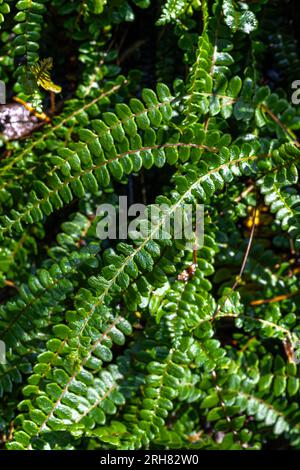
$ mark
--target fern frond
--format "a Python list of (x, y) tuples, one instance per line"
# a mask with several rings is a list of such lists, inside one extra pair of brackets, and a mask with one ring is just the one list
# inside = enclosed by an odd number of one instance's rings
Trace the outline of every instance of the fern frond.
[(41, 61), (32, 65), (30, 69), (34, 76), (37, 82), (37, 84), (47, 91), (51, 91), (55, 93), (61, 93), (61, 87), (53, 83), (50, 76), (50, 73), (53, 67), (53, 58), (47, 58), (41, 60)]

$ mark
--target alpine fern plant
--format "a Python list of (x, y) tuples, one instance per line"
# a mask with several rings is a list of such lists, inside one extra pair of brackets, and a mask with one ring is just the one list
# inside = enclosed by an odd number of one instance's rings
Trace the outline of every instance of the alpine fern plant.
[[(295, 0), (176, 0), (6, 0), (0, 2), (0, 78), (6, 89), (6, 102), (0, 106), (0, 303), (0, 441), (2, 450), (76, 450), (199, 449), (206, 450), (283, 449), (300, 448), (299, 365), (300, 351), (300, 202), (298, 172), (300, 164), (300, 109), (296, 81), (300, 79), (299, 46), (296, 33), (300, 23)], [(127, 238), (100, 240), (96, 229), (101, 217), (96, 208), (107, 203), (119, 210), (119, 196), (127, 196), (131, 203), (165, 203), (169, 215), (186, 204), (204, 206), (204, 239), (198, 251), (187, 248), (187, 240), (160, 236), (164, 231), (164, 218), (160, 219), (143, 240)]]

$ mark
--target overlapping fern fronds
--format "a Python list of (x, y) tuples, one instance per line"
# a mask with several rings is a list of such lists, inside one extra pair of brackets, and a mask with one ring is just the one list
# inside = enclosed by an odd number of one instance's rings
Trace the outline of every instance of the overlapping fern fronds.
[[(6, 347), (6, 363), (0, 365), (0, 430), (3, 449), (215, 449), (300, 448), (299, 370), (298, 361), (300, 339), (299, 292), (300, 205), (298, 172), (300, 167), (299, 108), (290, 101), (289, 77), (296, 76), (283, 68), (283, 50), (288, 50), (287, 64), (299, 69), (296, 38), (283, 22), (274, 36), (273, 3), (282, 16), (289, 13), (284, 2), (235, 2), (229, 0), (101, 1), (20, 0), (12, 10), (10, 2), (0, 4), (0, 13), (4, 16), (0, 66), (1, 76), (27, 106), (50, 109), (48, 91), (59, 91), (54, 82), (61, 83), (56, 112), (27, 138), (14, 141), (1, 140), (3, 153), (0, 163), (0, 295), (0, 340)], [(164, 216), (143, 240), (99, 240), (96, 233), (98, 204), (111, 202), (118, 210), (118, 196), (127, 193), (137, 202), (141, 197), (168, 206), (168, 217), (186, 204), (204, 204), (204, 241), (196, 256), (187, 246), (186, 241), (163, 237)], [(135, 42), (125, 31), (131, 21), (135, 26), (144, 21), (146, 29)], [(272, 41), (272, 74), (266, 66), (269, 37)], [(49, 74), (52, 63), (40, 57), (53, 57), (53, 81)], [(149, 30), (157, 45), (149, 44)], [(55, 30), (62, 41), (55, 45)], [(169, 83), (157, 80), (156, 72)], [(163, 70), (165, 58), (169, 66)]]

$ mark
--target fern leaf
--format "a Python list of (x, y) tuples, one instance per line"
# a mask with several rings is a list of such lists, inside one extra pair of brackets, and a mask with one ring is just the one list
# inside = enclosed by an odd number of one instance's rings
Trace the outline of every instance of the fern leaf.
[(31, 66), (31, 70), (37, 82), (37, 84), (47, 91), (51, 91), (55, 93), (61, 93), (61, 87), (53, 83), (50, 76), (50, 72), (53, 66), (53, 58), (46, 58), (35, 64)]

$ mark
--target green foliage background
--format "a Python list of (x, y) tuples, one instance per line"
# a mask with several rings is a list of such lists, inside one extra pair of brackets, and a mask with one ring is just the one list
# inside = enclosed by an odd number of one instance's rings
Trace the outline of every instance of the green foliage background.
[[(51, 96), (37, 85), (31, 66), (42, 59), (53, 56), (52, 80), (62, 86), (62, 93), (56, 96), (56, 113), (29, 135), (13, 140), (7, 139), (5, 130), (14, 123), (2, 120), (0, 175), (0, 298), (0, 340), (6, 343), (7, 363), (0, 365), (0, 441), (3, 449), (261, 449), (300, 448), (299, 371), (297, 364), (300, 334), (299, 312), (300, 208), (298, 172), (300, 151), (297, 135), (300, 125), (300, 108), (291, 102), (293, 80), (300, 79), (300, 66), (296, 32), (299, 25), (296, 1), (172, 0), (19, 0), (1, 0), (0, 79), (6, 83), (9, 103), (14, 95), (40, 111), (49, 112)], [(183, 282), (180, 275), (193, 264), (193, 253), (185, 249), (185, 241), (148, 238), (142, 242), (123, 240), (101, 243), (96, 235), (96, 207), (103, 202), (118, 205), (118, 196), (128, 194), (134, 202), (165, 202), (171, 213), (185, 203), (205, 205), (205, 244), (198, 252), (196, 272)], [(161, 233), (162, 221), (153, 231)]]

